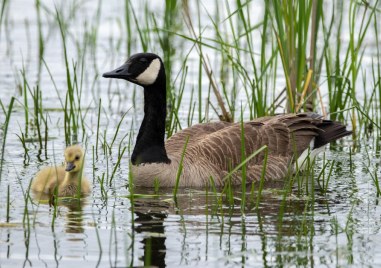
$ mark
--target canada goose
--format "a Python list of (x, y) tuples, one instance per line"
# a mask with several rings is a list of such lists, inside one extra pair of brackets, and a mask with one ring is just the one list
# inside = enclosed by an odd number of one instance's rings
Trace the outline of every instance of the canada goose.
[[(159, 56), (151, 53), (139, 53), (132, 56), (120, 67), (110, 72), (104, 73), (102, 77), (123, 79), (144, 87), (144, 118), (140, 128), (131, 158), (134, 185), (152, 187), (155, 179), (159, 181), (159, 185), (163, 187), (174, 186), (183, 150), (187, 137), (189, 138), (183, 160), (183, 167), (178, 186), (187, 187), (200, 187), (208, 185), (213, 177), (215, 185), (220, 186), (224, 184), (224, 179), (232, 169), (241, 163), (241, 127), (240, 123), (219, 122), (198, 124), (177, 133), (171, 137), (164, 143), (166, 110), (166, 81), (164, 65)], [(268, 145), (268, 159), (266, 169), (265, 179), (281, 179), (285, 177), (291, 164), (304, 152), (320, 148), (332, 141), (350, 134), (341, 123), (323, 119), (320, 115), (312, 113), (284, 114), (259, 118), (243, 124), (245, 143), (245, 154), (248, 156), (264, 145)], [(260, 153), (249, 161), (246, 168), (247, 182), (258, 180), (261, 176), (264, 153)], [(241, 174), (238, 170), (232, 176), (232, 183), (237, 185), (241, 184)]]
[(78, 192), (79, 183), (81, 183), (81, 194), (85, 195), (91, 192), (90, 184), (86, 177), (82, 175), (82, 168), (84, 161), (84, 153), (82, 148), (78, 145), (72, 145), (74, 146), (67, 147), (64, 152), (65, 160), (65, 166), (53, 166), (44, 168), (37, 173), (31, 184), (31, 188), (34, 192), (51, 196), (54, 194), (55, 187), (58, 187), (58, 197), (75, 196), (79, 193)]

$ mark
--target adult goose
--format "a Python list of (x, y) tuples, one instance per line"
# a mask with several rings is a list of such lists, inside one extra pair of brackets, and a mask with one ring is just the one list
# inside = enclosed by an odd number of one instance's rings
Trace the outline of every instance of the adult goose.
[[(225, 183), (224, 179), (232, 169), (241, 163), (241, 123), (218, 122), (198, 124), (177, 133), (164, 142), (165, 136), (166, 102), (166, 82), (165, 69), (161, 58), (155, 54), (149, 53), (139, 53), (132, 56), (120, 67), (110, 72), (104, 73), (102, 77), (123, 79), (143, 87), (144, 91), (144, 118), (140, 128), (131, 158), (134, 185), (150, 187), (154, 186), (154, 180), (158, 180), (160, 186), (165, 187), (174, 186), (186, 140), (188, 141), (182, 163), (183, 167), (178, 186), (187, 187), (200, 187), (208, 185), (212, 178), (218, 187)], [(313, 113), (304, 113), (300, 114), (285, 114), (260, 118), (243, 123), (245, 152), (247, 157), (264, 145), (268, 145), (268, 157), (265, 176), (265, 180), (284, 178), (300, 156), (306, 156), (308, 151), (314, 151), (333, 141), (350, 134), (341, 123), (328, 120), (323, 120), (321, 116)], [(247, 162), (246, 172), (247, 182), (251, 182), (260, 179), (263, 165), (264, 153), (260, 153)], [(232, 184), (241, 184), (241, 172), (237, 171), (231, 175)]]

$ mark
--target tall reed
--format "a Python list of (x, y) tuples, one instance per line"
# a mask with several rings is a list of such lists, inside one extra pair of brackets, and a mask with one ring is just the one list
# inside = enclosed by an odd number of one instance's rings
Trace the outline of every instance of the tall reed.
[[(319, 72), (315, 66), (315, 61), (317, 38), (321, 13), (322, 0), (312, 0), (308, 1), (290, 1), (282, 2), (276, 1), (271, 3), (274, 11), (273, 20), (273, 27), (279, 48), (283, 68), (286, 81), (287, 97), (288, 104), (286, 109), (290, 112), (296, 111), (296, 104), (303, 99), (297, 98), (298, 94), (305, 95), (302, 88), (308, 88), (311, 95), (313, 87), (308, 83), (307, 87), (302, 86), (307, 82), (307, 55), (310, 56), (308, 69), (314, 73)], [(309, 30), (311, 34), (310, 41), (308, 43), (308, 36)], [(312, 110), (312, 107), (305, 107), (309, 110)], [(308, 53), (308, 44), (311, 50)]]
[(3, 0), (1, 4), (0, 15), (0, 38), (1, 40), (2, 27), (2, 23), (3, 25), (4, 18), (6, 15), (6, 11), (9, 4), (9, 0)]
[(1, 150), (0, 169), (0, 183), (1, 183), (3, 167), (4, 163), (5, 155), (4, 156), (5, 152), (6, 141), (8, 129), (9, 124), (15, 98), (13, 97), (12, 97), (9, 104), (7, 113), (6, 114), (6, 118), (4, 123), (3, 138), (2, 146)]
[[(76, 105), (75, 98), (76, 69), (76, 64), (73, 64), (73, 71), (74, 75), (71, 74), (71, 66), (69, 62), (68, 50), (66, 43), (66, 33), (67, 29), (59, 9), (56, 7), (55, 13), (59, 28), (61, 36), (64, 55), (65, 68), (66, 72), (66, 81), (67, 89), (65, 101), (64, 112), (65, 139), (66, 145), (75, 144), (78, 140), (78, 127), (79, 116), (80, 110), (79, 111), (80, 104)], [(76, 115), (76, 110), (78, 112)]]

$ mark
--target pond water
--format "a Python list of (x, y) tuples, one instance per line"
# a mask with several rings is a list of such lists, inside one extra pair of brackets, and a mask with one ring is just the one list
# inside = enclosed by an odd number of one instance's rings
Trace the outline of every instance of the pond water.
[[(325, 155), (317, 159), (314, 178), (318, 175), (327, 162), (329, 167), (323, 172), (327, 178), (332, 164), (332, 174), (326, 188), (320, 187), (317, 180), (305, 182), (302, 186), (293, 185), (289, 191), (289, 182), (266, 183), (257, 209), (257, 187), (252, 195), (248, 185), (247, 204), (243, 212), (240, 204), (241, 188), (234, 189), (234, 198), (231, 202), (226, 195), (200, 189), (181, 189), (175, 201), (171, 189), (135, 189), (132, 197), (129, 188), (129, 157), (143, 113), (142, 90), (124, 82), (104, 80), (99, 75), (120, 65), (128, 53), (127, 39), (132, 37), (131, 54), (142, 50), (136, 25), (129, 36), (125, 27), (125, 1), (64, 1), (60, 2), (12, 0), (7, 5), (0, 32), (0, 59), (1, 103), (7, 108), (13, 95), (16, 99), (12, 111), (5, 145), (3, 167), (0, 184), (0, 267), (52, 267), (56, 266), (109, 267), (143, 266), (149, 264), (160, 267), (189, 266), (259, 267), (276, 266), (381, 266), (381, 210), (375, 186), (369, 171), (380, 177), (379, 165), (380, 159), (373, 146), (373, 137), (355, 144), (349, 136), (326, 151)], [(65, 27), (69, 69), (72, 79), (76, 67), (78, 88), (82, 91), (76, 98), (74, 111), (80, 110), (78, 139), (86, 149), (85, 175), (92, 181), (92, 193), (86, 198), (61, 200), (56, 211), (45, 199), (38, 203), (28, 189), (32, 178), (41, 167), (62, 162), (65, 143), (64, 115), (63, 108), (68, 87), (63, 45), (56, 9)], [(181, 38), (173, 38), (177, 57), (173, 57), (172, 72), (175, 88), (180, 84), (177, 71), (185, 58), (179, 50), (189, 52), (189, 70), (181, 106), (178, 113), (179, 123), (183, 128), (197, 121), (200, 111), (204, 112), (209, 88), (207, 76), (203, 76), (202, 85), (204, 106), (200, 110), (196, 107), (193, 119), (188, 117), (195, 98), (190, 92), (198, 87), (198, 56), (191, 43)], [(127, 1), (133, 8), (141, 27), (153, 24), (152, 11), (161, 26), (164, 8), (159, 1), (146, 5), (144, 1)], [(39, 103), (48, 128), (48, 140), (42, 139), (44, 149), (40, 150), (32, 96), (38, 86), (42, 93)], [(212, 24), (205, 10), (215, 10), (216, 3), (207, 1), (208, 5), (201, 11), (201, 20), (208, 24)], [(148, 50), (159, 53), (160, 47), (151, 28)], [(212, 66), (218, 66), (217, 52), (206, 48), (205, 53), (210, 52)], [(370, 69), (372, 53), (364, 52), (365, 71)], [(278, 92), (282, 89), (285, 81), (280, 75), (275, 84)], [(219, 120), (211, 108), (207, 112), (208, 120)], [(28, 120), (25, 113), (24, 86), (27, 92)], [(263, 13), (263, 5), (260, 1), (255, 12)], [(6, 121), (5, 113), (1, 109), (0, 124)], [(20, 137), (26, 135), (26, 153)], [(39, 51), (42, 47), (44, 61), (39, 61)], [(375, 45), (369, 37), (370, 52)], [(4, 127), (1, 128), (0, 137), (4, 140)], [(242, 92), (238, 94), (244, 102), (246, 97)], [(43, 42), (39, 44), (39, 28)], [(135, 18), (129, 12), (132, 25)], [(39, 118), (44, 133), (46, 127)], [(260, 20), (260, 16), (253, 16), (253, 20)], [(195, 13), (197, 7), (190, 5)]]

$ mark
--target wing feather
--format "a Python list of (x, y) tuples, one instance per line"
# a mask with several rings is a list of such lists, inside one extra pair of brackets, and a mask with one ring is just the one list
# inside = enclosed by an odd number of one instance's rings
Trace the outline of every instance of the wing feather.
[[(285, 177), (288, 173), (291, 162), (299, 156), (310, 146), (312, 140), (322, 132), (322, 129), (318, 127), (323, 124), (325, 128), (328, 123), (319, 116), (307, 114), (288, 114), (257, 119), (243, 124), (245, 152), (246, 158), (266, 144), (268, 147), (268, 158), (265, 179), (280, 179)], [(188, 163), (197, 163), (204, 168), (210, 167), (214, 173), (220, 172), (220, 180), (227, 175), (231, 170), (242, 162), (241, 141), (242, 136), (240, 123), (234, 123), (220, 122), (196, 125), (172, 136), (166, 143), (166, 148), (169, 155), (178, 155), (183, 148), (186, 139), (189, 135), (189, 141), (186, 153), (186, 158), (189, 159)], [(248, 181), (254, 181), (260, 179), (262, 172), (265, 152), (261, 152), (247, 163), (247, 177)], [(239, 183), (241, 179), (241, 173), (238, 171), (231, 176), (235, 184)]]

